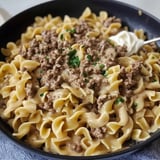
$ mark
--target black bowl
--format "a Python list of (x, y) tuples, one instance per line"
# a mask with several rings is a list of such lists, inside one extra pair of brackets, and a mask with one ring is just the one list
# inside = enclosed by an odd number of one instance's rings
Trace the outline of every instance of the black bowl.
[[(137, 29), (142, 29), (146, 32), (148, 39), (159, 36), (160, 32), (160, 21), (156, 18), (144, 11), (142, 11), (142, 15), (139, 15), (139, 9), (135, 7), (130, 6), (130, 5), (115, 1), (109, 0), (56, 0), (48, 2), (38, 5), (27, 10), (23, 12), (12, 18), (0, 27), (0, 48), (5, 47), (7, 42), (11, 41), (15, 41), (20, 38), (20, 34), (25, 31), (26, 27), (30, 25), (34, 22), (34, 16), (44, 16), (50, 13), (54, 16), (64, 16), (65, 14), (76, 17), (80, 16), (83, 11), (87, 6), (91, 8), (93, 12), (97, 13), (101, 10), (106, 10), (111, 16), (113, 15), (122, 19), (123, 25), (128, 25), (130, 30)], [(0, 130), (5, 134), (19, 146), (22, 146), (23, 148), (50, 159), (66, 159), (73, 160), (77, 159), (81, 160), (94, 159), (109, 159), (118, 158), (125, 155), (130, 154), (143, 148), (150, 143), (157, 139), (160, 135), (160, 131), (156, 131), (148, 140), (132, 145), (128, 148), (116, 152), (103, 155), (84, 157), (65, 156), (61, 155), (57, 155), (45, 152), (41, 150), (32, 148), (20, 140), (18, 140), (12, 136), (12, 129), (4, 121), (0, 119)], [(2, 53), (0, 57), (2, 61), (3, 59)]]

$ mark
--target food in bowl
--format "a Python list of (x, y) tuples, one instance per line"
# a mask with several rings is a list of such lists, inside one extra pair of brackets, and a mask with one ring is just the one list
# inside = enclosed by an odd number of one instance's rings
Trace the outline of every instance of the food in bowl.
[[(160, 62), (159, 64), (160, 56), (158, 48), (155, 44), (145, 45), (137, 52), (127, 57), (127, 47), (117, 45), (108, 38), (117, 34), (121, 31), (126, 29), (119, 18), (113, 16), (109, 16), (106, 11), (101, 11), (98, 16), (87, 7), (79, 18), (70, 17), (66, 15), (63, 19), (59, 17), (53, 17), (49, 15), (45, 17), (36, 17), (34, 23), (28, 27), (25, 33), (22, 33), (20, 39), (15, 42), (9, 42), (6, 48), (2, 48), (2, 52), (5, 56), (6, 60), (0, 62), (0, 115), (13, 129), (13, 136), (23, 140), (33, 147), (41, 149), (48, 152), (64, 155), (85, 156), (104, 154), (114, 152), (129, 147), (129, 143), (143, 141), (149, 138), (151, 134), (157, 130), (160, 126)], [(134, 32), (140, 40), (145, 38), (143, 30), (139, 30)]]

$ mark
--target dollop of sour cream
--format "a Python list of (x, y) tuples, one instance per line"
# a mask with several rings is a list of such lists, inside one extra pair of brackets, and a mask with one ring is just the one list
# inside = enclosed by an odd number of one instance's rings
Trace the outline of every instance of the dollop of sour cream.
[(122, 31), (117, 34), (113, 36), (109, 37), (109, 39), (115, 43), (117, 45), (123, 46), (124, 44), (127, 48), (127, 56), (129, 56), (133, 54), (133, 53), (137, 53), (140, 48), (144, 45), (144, 40), (137, 38), (137, 36), (132, 32), (124, 31)]

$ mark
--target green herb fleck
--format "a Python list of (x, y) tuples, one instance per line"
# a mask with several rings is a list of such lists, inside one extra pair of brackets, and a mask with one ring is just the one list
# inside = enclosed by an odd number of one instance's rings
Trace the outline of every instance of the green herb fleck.
[(62, 40), (64, 40), (64, 35), (62, 33), (60, 36), (61, 41)]
[(108, 75), (108, 71), (105, 71), (104, 76), (107, 77)]
[(49, 60), (49, 56), (47, 56), (44, 58), (48, 61)]
[(106, 74), (106, 70), (101, 70), (101, 73), (104, 77)]
[(70, 57), (75, 56), (75, 55), (77, 51), (75, 49), (73, 50), (70, 48), (71, 49), (68, 54), (69, 56)]
[(78, 51), (75, 50), (71, 50), (68, 54), (69, 58), (68, 63), (69, 66), (75, 68), (75, 67), (79, 67), (80, 65), (80, 61), (78, 56), (76, 56), (76, 52)]
[(84, 82), (87, 83), (90, 81), (87, 79), (86, 78)]
[(76, 33), (76, 29), (74, 28), (72, 29), (68, 29), (67, 32), (70, 32), (68, 33), (72, 34)]
[(155, 78), (151, 81), (153, 82), (157, 82), (157, 79)]
[(92, 61), (92, 56), (88, 54), (87, 57), (88, 61)]
[(99, 66), (101, 70), (106, 66), (104, 64), (100, 64)]
[(106, 66), (103, 64), (99, 64), (99, 69), (100, 67), (101, 73), (104, 77), (106, 73), (106, 71), (104, 68)]
[(44, 95), (44, 93), (42, 93), (41, 92), (40, 97), (43, 97)]
[(115, 102), (116, 105), (120, 103), (123, 103), (124, 101), (125, 100), (121, 97), (120, 97), (116, 99)]

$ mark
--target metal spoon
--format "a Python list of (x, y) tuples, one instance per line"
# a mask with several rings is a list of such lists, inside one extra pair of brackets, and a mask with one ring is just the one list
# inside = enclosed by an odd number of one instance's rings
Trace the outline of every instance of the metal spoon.
[(150, 43), (155, 42), (160, 40), (160, 37), (157, 37), (146, 41), (144, 41), (144, 45)]

